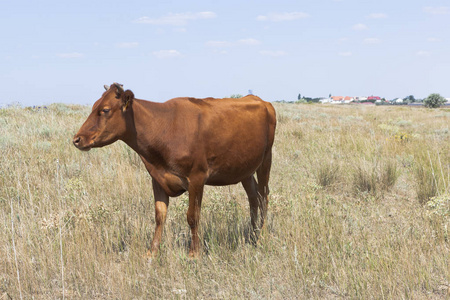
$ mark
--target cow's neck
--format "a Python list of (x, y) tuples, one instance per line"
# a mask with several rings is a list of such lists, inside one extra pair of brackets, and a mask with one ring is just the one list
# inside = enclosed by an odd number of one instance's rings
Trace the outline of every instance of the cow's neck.
[(160, 157), (154, 157), (156, 156), (160, 156), (161, 147), (165, 147), (161, 143), (160, 139), (161, 133), (167, 126), (167, 121), (171, 119), (171, 111), (168, 110), (165, 103), (157, 103), (149, 101), (134, 99), (133, 104), (132, 113), (133, 117), (128, 124), (127, 135), (123, 140), (126, 143), (141, 156), (147, 158), (151, 163), (152, 157), (160, 162)]

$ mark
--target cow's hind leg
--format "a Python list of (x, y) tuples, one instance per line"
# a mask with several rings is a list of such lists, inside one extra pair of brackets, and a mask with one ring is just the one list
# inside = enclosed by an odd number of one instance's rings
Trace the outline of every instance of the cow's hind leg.
[(189, 196), (189, 205), (187, 213), (187, 221), (190, 227), (191, 231), (192, 237), (189, 254), (189, 258), (196, 258), (199, 256), (200, 244), (199, 240), (198, 231), (200, 215), (202, 200), (204, 185), (203, 180), (202, 183), (191, 180), (188, 190)]
[(264, 225), (265, 220), (267, 216), (268, 202), (269, 187), (268, 185), (270, 174), (272, 158), (272, 154), (271, 149), (266, 152), (263, 161), (261, 165), (257, 170), (258, 186), (258, 193), (260, 197), (257, 198), (260, 200), (259, 205), (261, 214), (260, 221), (260, 228), (262, 229)]
[(157, 181), (153, 179), (153, 188), (155, 204), (155, 219), (156, 223), (155, 232), (152, 243), (151, 242), (151, 247), (147, 252), (147, 257), (152, 257), (156, 256), (159, 250), (163, 229), (166, 218), (167, 211), (169, 203), (169, 197), (162, 188)]
[(258, 215), (259, 201), (260, 203), (258, 192), (258, 186), (256, 181), (253, 175), (252, 175), (241, 182), (245, 190), (248, 197), (250, 209), (251, 223), (253, 231), (251, 235), (251, 239), (254, 243), (258, 239), (259, 233), (260, 228), (259, 228), (257, 223)]

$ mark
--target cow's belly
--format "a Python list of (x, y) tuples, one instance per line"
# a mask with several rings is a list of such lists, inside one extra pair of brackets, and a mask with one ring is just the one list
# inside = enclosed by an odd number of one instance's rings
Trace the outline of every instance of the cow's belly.
[(254, 173), (252, 173), (245, 176), (214, 176), (210, 178), (206, 181), (206, 185), (217, 186), (224, 186), (228, 185), (237, 184)]
[(243, 160), (235, 159), (231, 158), (225, 161), (216, 162), (209, 165), (208, 174), (206, 182), (207, 185), (220, 186), (234, 184), (238, 183), (245, 179), (254, 174), (261, 164), (262, 162), (262, 155), (261, 155)]

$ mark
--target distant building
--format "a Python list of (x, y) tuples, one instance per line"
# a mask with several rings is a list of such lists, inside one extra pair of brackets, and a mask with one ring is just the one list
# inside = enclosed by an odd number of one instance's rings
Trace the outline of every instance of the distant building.
[(371, 96), (367, 97), (367, 100), (380, 100), (382, 99), (378, 96)]
[(342, 96), (332, 96), (331, 99), (333, 102), (340, 102), (344, 100), (344, 97)]
[(330, 98), (322, 98), (318, 101), (321, 103), (328, 103), (332, 102), (332, 99)]
[(344, 103), (349, 103), (355, 100), (354, 98), (355, 97), (345, 96), (343, 100)]
[(379, 96), (372, 96), (374, 95), (366, 97), (367, 96), (330, 96), (330, 98), (321, 98), (319, 102), (324, 103), (338, 104), (340, 103), (345, 104), (349, 104), (353, 102), (358, 103), (369, 104), (380, 103), (384, 101), (386, 101)]

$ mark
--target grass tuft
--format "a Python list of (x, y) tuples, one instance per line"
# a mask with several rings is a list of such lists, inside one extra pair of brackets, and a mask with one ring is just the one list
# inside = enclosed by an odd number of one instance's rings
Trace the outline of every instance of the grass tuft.
[(338, 182), (340, 175), (341, 177), (340, 171), (340, 167), (336, 162), (325, 160), (323, 160), (318, 162), (317, 167), (314, 172), (317, 184), (323, 187), (332, 187)]

